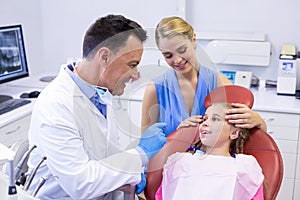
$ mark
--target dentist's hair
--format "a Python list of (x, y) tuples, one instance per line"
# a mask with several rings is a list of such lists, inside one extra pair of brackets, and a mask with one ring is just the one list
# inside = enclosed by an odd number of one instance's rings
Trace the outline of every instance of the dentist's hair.
[(102, 47), (106, 47), (115, 53), (122, 47), (125, 46), (128, 39), (130, 35), (134, 35), (143, 43), (147, 38), (147, 33), (138, 23), (127, 18), (121, 15), (108, 15), (98, 19), (90, 26), (85, 35), (83, 43), (83, 58), (90, 58), (94, 57), (95, 53)]

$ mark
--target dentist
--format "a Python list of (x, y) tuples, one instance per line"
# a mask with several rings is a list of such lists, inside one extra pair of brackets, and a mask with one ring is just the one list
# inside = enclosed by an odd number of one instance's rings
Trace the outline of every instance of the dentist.
[(150, 126), (144, 133), (136, 147), (128, 150), (121, 149), (119, 140), (121, 132), (116, 122), (113, 110), (113, 95), (120, 95), (124, 93), (125, 83), (140, 78), (137, 70), (143, 51), (143, 42), (147, 39), (146, 31), (137, 23), (120, 15), (108, 15), (95, 21), (86, 32), (83, 43), (83, 58), (82, 62), (63, 65), (58, 75), (42, 92), (37, 99), (33, 110), (29, 132), (29, 144), (38, 146), (30, 155), (28, 163), (30, 173), (42, 159), (46, 158), (44, 162), (40, 165), (29, 188), (30, 191), (35, 191), (39, 186), (39, 179), (47, 180), (37, 193), (37, 198), (46, 199), (121, 199), (120, 194), (113, 191), (125, 184), (138, 185), (142, 188), (144, 183), (141, 179), (141, 175), (148, 163), (148, 160), (158, 152), (167, 140), (162, 131), (165, 124), (159, 123)]

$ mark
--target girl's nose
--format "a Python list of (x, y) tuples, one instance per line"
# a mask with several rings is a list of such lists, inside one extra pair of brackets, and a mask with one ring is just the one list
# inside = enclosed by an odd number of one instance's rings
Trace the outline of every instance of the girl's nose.
[(201, 126), (204, 126), (205, 127), (209, 125), (209, 120), (206, 118), (204, 118), (202, 124), (201, 122)]

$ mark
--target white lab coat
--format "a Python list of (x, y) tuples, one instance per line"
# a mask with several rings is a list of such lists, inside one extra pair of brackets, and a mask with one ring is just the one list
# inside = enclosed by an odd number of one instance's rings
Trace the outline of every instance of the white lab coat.
[(29, 190), (34, 190), (42, 176), (48, 178), (45, 184), (38, 193), (38, 197), (42, 199), (118, 199), (110, 192), (125, 184), (136, 184), (140, 182), (140, 175), (143, 170), (141, 158), (137, 152), (133, 149), (126, 151), (120, 151), (119, 138), (120, 131), (115, 123), (111, 106), (107, 105), (107, 118), (106, 120), (92, 103), (80, 90), (65, 70), (62, 68), (56, 79), (46, 87), (37, 100), (34, 107), (28, 136), (30, 145), (37, 144), (37, 149), (33, 151), (29, 160), (28, 164), (31, 170), (45, 155), (47, 159), (40, 167)]

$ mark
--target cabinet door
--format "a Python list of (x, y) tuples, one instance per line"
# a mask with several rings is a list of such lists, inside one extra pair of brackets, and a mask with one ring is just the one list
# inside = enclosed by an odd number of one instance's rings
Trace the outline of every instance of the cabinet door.
[(283, 179), (280, 190), (278, 194), (276, 199), (279, 200), (293, 200), (293, 195), (294, 183), (294, 179), (283, 178)]
[(296, 180), (295, 183), (294, 198), (294, 200), (299, 200), (300, 198), (300, 180)]
[(268, 127), (268, 133), (274, 138), (288, 140), (292, 140), (296, 141), (298, 140), (299, 120), (300, 116), (299, 115), (291, 114), (280, 113), (264, 112), (259, 112), (266, 123)]
[(295, 187), (296, 171), (299, 166), (297, 167), (298, 142), (299, 132), (299, 122), (300, 116), (295, 114), (282, 113), (270, 112), (263, 112), (259, 111), (259, 112), (266, 123), (269, 131), (267, 131), (277, 144), (280, 150), (283, 159), (284, 165), (284, 175), (282, 184), (277, 199), (281, 200), (282, 199), (293, 199), (294, 192), (296, 195), (297, 188)]
[(16, 121), (5, 126), (0, 129), (0, 142), (8, 147), (19, 141), (25, 140), (28, 138), (27, 134), (30, 124), (31, 115), (28, 115)]
[[(298, 152), (297, 160), (296, 177), (294, 191), (294, 199), (296, 200), (300, 199), (300, 152)], [(299, 144), (299, 151), (300, 149), (300, 142)]]

